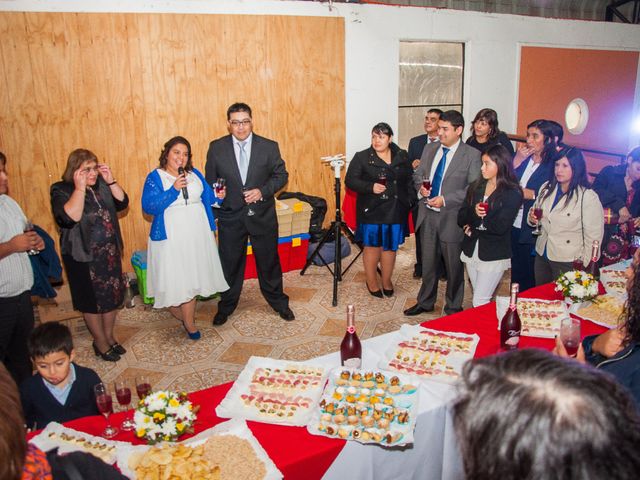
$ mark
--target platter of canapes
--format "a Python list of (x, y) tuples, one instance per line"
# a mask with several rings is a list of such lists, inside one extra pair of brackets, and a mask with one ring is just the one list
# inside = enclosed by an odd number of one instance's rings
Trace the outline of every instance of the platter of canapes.
[(611, 295), (626, 299), (627, 295), (627, 282), (625, 270), (618, 268), (610, 268), (604, 267), (600, 269), (600, 281), (603, 285), (607, 293)]
[(322, 367), (305, 363), (252, 356), (236, 381), (223, 400), (216, 408), (216, 415), (225, 418), (240, 418), (268, 423), (282, 424), (296, 426), (305, 426), (322, 393), (326, 379), (326, 370)]
[[(553, 338), (559, 334), (562, 319), (569, 317), (569, 310), (564, 302), (560, 300), (546, 300), (534, 298), (518, 298), (517, 309), (521, 322), (521, 336), (544, 338)], [(500, 323), (509, 306), (509, 297), (496, 297), (496, 310), (499, 321), (497, 327), (500, 330)]]
[(105, 463), (112, 464), (116, 461), (116, 449), (119, 444), (125, 445), (123, 442), (108, 440), (104, 438), (95, 436), (66, 427), (56, 422), (51, 422), (36, 436), (29, 441), (43, 451), (48, 451), (57, 447), (60, 454), (78, 451), (91, 454), (103, 460)]
[(407, 376), (372, 370), (362, 370), (339, 367), (330, 372), (326, 388), (307, 428), (309, 433), (363, 443), (371, 443), (386, 446), (398, 446), (412, 443), (417, 412), (418, 386)]
[(479, 335), (462, 333), (438, 331), (418, 326), (402, 325), (399, 331), (399, 339), (385, 353), (378, 366), (383, 369), (411, 375), (425, 379), (430, 379), (448, 383), (452, 383), (456, 381), (460, 374), (464, 363), (469, 359), (473, 358), (479, 339)]
[(575, 313), (579, 317), (610, 329), (618, 326), (624, 309), (624, 300), (618, 296), (609, 294), (605, 294), (597, 297), (588, 305), (577, 310)]
[(133, 480), (235, 480), (241, 478), (247, 480), (277, 480), (283, 477), (249, 429), (244, 421), (234, 419), (216, 426), (180, 443), (163, 443), (151, 446), (142, 446), (124, 445), (118, 446), (117, 460), (121, 472)]

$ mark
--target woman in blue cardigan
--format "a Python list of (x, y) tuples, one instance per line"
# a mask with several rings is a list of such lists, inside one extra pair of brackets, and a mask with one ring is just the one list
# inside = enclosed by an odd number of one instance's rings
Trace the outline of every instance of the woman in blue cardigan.
[(224, 190), (216, 196), (199, 171), (192, 167), (191, 145), (184, 137), (176, 136), (165, 143), (159, 161), (159, 167), (147, 175), (142, 196), (142, 207), (145, 213), (154, 215), (148, 243), (147, 268), (147, 283), (148, 295), (154, 298), (154, 308), (167, 308), (181, 322), (191, 340), (198, 340), (201, 334), (195, 325), (196, 296), (207, 297), (229, 288), (222, 271), (214, 232), (216, 228), (212, 205), (220, 202), (226, 194)]

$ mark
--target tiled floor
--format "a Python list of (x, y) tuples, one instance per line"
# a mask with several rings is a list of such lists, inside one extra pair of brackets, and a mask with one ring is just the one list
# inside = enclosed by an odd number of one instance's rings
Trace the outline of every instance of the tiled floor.
[[(346, 304), (355, 304), (357, 329), (361, 340), (397, 329), (404, 323), (420, 323), (431, 318), (438, 318), (441, 313), (445, 283), (441, 281), (436, 312), (415, 317), (405, 317), (402, 311), (414, 304), (421, 281), (413, 278), (413, 238), (399, 250), (394, 277), (395, 295), (390, 298), (378, 299), (369, 295), (366, 289), (361, 259), (357, 261), (344, 277), (339, 286), (338, 307), (332, 307), (332, 276), (325, 267), (311, 266), (302, 277), (299, 271), (285, 273), (285, 292), (290, 296), (292, 308), (296, 315), (296, 321), (286, 323), (268, 306), (260, 293), (257, 280), (246, 280), (239, 308), (222, 327), (212, 327), (211, 320), (217, 309), (217, 300), (198, 302), (196, 320), (203, 337), (198, 341), (189, 340), (180, 324), (166, 310), (157, 310), (139, 305), (132, 309), (122, 309), (119, 314), (116, 329), (118, 340), (129, 350), (118, 363), (104, 362), (93, 355), (89, 333), (76, 327), (74, 337), (78, 363), (95, 369), (106, 383), (119, 378), (131, 378), (141, 373), (148, 374), (154, 387), (191, 391), (234, 380), (252, 355), (297, 360), (304, 360), (337, 350), (344, 334)], [(500, 294), (508, 293), (508, 271), (499, 289)], [(465, 290), (465, 308), (470, 307), (470, 288), (467, 283)]]

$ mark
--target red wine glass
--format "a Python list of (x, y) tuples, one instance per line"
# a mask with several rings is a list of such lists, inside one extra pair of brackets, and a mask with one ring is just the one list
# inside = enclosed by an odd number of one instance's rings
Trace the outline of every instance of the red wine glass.
[(561, 320), (560, 334), (560, 338), (567, 352), (570, 357), (575, 357), (577, 353), (581, 340), (581, 327), (580, 320), (572, 318), (565, 318)]
[[(23, 229), (23, 233), (27, 233), (35, 230), (33, 222), (31, 220), (27, 220)], [(37, 249), (31, 249), (26, 252), (30, 256), (36, 255), (40, 253)]]
[(105, 416), (107, 424), (106, 429), (102, 432), (102, 436), (106, 438), (112, 438), (117, 434), (119, 430), (111, 425), (109, 418), (113, 410), (113, 406), (112, 397), (104, 383), (100, 383), (94, 386), (94, 390), (97, 406), (100, 413)]
[(222, 193), (226, 186), (226, 179), (220, 177), (219, 179), (218, 177), (214, 185), (215, 187), (215, 191), (216, 195), (220, 195)]
[(136, 384), (136, 391), (138, 398), (142, 401), (150, 393), (152, 389), (150, 381), (148, 377), (144, 375), (140, 375), (135, 378)]
[(543, 217), (543, 211), (541, 207), (536, 205), (533, 209), (533, 214), (534, 218), (536, 218), (537, 222), (536, 226), (533, 232), (532, 231), (533, 235), (540, 235), (541, 233), (541, 226), (540, 222)]
[[(422, 185), (428, 192), (427, 196), (424, 198), (427, 199), (430, 194), (431, 188), (432, 188), (432, 184), (429, 176), (425, 175), (423, 176), (422, 177)], [(426, 199), (425, 202), (426, 204)]]
[[(386, 187), (387, 183), (387, 177), (385, 172), (380, 172), (378, 175), (377, 179), (377, 183), (382, 185)], [(387, 195), (386, 190), (380, 195), (380, 199), (381, 199), (385, 200), (389, 198)]]
[(484, 210), (484, 214), (481, 220), (481, 224), (477, 227), (477, 230), (483, 231), (487, 230), (483, 222), (484, 222), (484, 218), (487, 214), (489, 210), (489, 203), (485, 201), (478, 203), (478, 207)]
[[(131, 402), (131, 390), (127, 384), (126, 380), (116, 380), (114, 383), (114, 388), (116, 393), (116, 397), (119, 405), (125, 409), (123, 410), (128, 410)], [(125, 412), (125, 418), (121, 425), (122, 431), (129, 431), (134, 430), (135, 426), (129, 414)]]

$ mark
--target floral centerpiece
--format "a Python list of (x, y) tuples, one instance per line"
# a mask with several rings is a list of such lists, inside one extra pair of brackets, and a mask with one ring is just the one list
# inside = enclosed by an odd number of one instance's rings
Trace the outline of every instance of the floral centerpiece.
[(148, 395), (140, 401), (134, 415), (134, 419), (136, 436), (145, 439), (150, 445), (163, 441), (176, 441), (183, 433), (193, 433), (192, 427), (196, 417), (196, 409), (188, 399), (186, 393), (177, 393), (169, 391), (158, 391)]
[(584, 302), (594, 299), (598, 294), (598, 282), (592, 275), (583, 271), (573, 270), (560, 275), (556, 281), (556, 285), (555, 290), (561, 292), (565, 298), (569, 298), (574, 302)]

